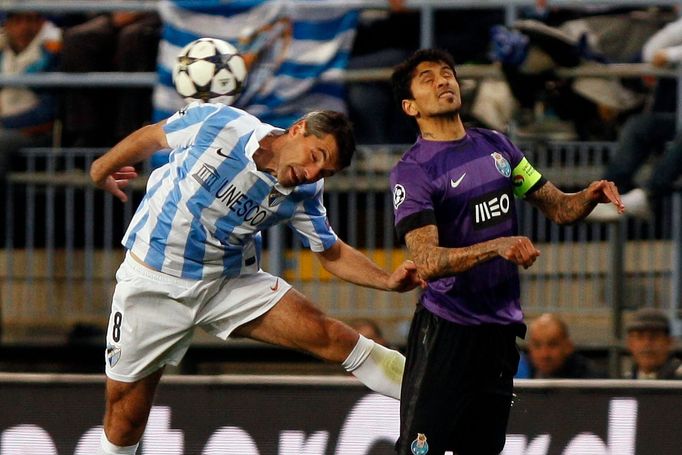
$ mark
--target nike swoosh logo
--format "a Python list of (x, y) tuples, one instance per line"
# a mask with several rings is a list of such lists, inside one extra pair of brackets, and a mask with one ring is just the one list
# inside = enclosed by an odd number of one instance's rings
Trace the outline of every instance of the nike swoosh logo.
[(279, 287), (279, 279), (277, 279), (274, 285), (269, 288), (273, 291), (277, 291)]
[(457, 180), (456, 181), (451, 179), (450, 182), (452, 188), (457, 188), (460, 184), (466, 175), (466, 172)]
[(223, 152), (223, 147), (216, 149), (216, 153), (220, 156), (230, 159), (236, 160), (238, 159), (230, 154), (227, 154)]

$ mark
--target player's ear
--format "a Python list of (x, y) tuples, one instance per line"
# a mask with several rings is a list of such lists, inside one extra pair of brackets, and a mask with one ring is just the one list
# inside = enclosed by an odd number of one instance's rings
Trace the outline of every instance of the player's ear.
[(415, 117), (418, 113), (418, 111), (415, 105), (414, 100), (407, 99), (403, 99), (405, 100), (402, 100), (402, 108), (405, 113), (409, 116)]
[(306, 120), (300, 120), (290, 127), (289, 132), (294, 136), (305, 133)]

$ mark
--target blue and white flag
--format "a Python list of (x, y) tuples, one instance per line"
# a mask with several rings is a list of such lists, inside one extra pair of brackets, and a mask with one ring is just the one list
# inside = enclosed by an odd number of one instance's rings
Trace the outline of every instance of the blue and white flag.
[(328, 109), (345, 112), (344, 87), (339, 78), (346, 67), (353, 42), (359, 13), (346, 7), (331, 6), (320, 0), (235, 0), (231, 1), (219, 0), (168, 1), (160, 2), (160, 12), (164, 25), (159, 49), (158, 66), (159, 81), (154, 93), (154, 117), (157, 121), (168, 117), (187, 103), (175, 91), (172, 80), (172, 70), (176, 57), (183, 46), (200, 37), (211, 37), (228, 41), (240, 50), (250, 70), (245, 89), (234, 105), (275, 126), (286, 127), (311, 110)]

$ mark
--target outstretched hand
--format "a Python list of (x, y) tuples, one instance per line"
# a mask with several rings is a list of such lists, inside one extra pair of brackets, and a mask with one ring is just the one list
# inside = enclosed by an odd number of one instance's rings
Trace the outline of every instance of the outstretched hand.
[(406, 260), (398, 266), (393, 272), (389, 278), (388, 284), (390, 291), (403, 292), (409, 291), (418, 286), (423, 288), (426, 287), (426, 282), (418, 275), (416, 264), (410, 260)]
[(133, 166), (124, 166), (111, 174), (97, 186), (102, 189), (109, 192), (123, 202), (127, 202), (128, 198), (126, 194), (123, 190), (128, 186), (130, 180), (135, 178), (138, 176), (137, 172)]
[(614, 203), (619, 214), (623, 214), (625, 209), (618, 190), (615, 184), (611, 181), (604, 180), (600, 180), (591, 183), (586, 189), (586, 195), (589, 200), (599, 203)]

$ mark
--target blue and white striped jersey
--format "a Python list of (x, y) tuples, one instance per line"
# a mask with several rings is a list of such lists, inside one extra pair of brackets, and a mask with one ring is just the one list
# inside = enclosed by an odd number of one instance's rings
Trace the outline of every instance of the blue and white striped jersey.
[(261, 139), (270, 133), (282, 131), (239, 109), (219, 104), (204, 104), (196, 102), (179, 111), (168, 119), (164, 129), (171, 151), (168, 163), (152, 172), (147, 185), (147, 193), (138, 208), (122, 241), (123, 245), (151, 267), (174, 276), (196, 279), (235, 276), (255, 272), (259, 269), (261, 240), (260, 232), (280, 222), (288, 222), (307, 247), (316, 252), (327, 250), (338, 239), (328, 222), (323, 201), (323, 180), (290, 188), (279, 186), (274, 176), (257, 170), (253, 158)]

